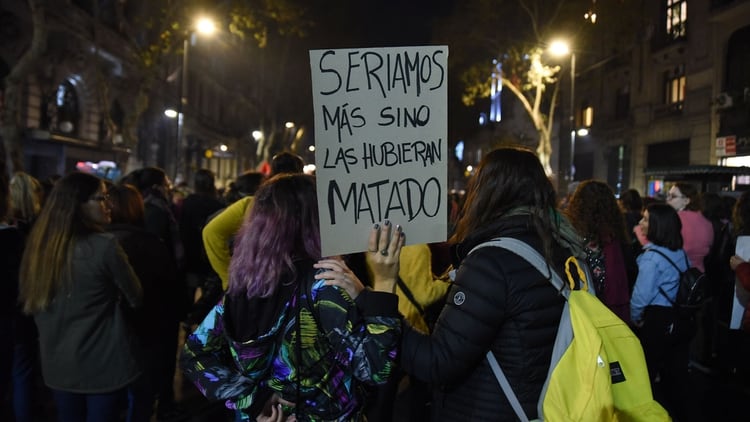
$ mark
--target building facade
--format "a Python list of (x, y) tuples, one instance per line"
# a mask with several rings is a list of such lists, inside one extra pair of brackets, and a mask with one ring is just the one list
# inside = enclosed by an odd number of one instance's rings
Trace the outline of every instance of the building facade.
[[(249, 88), (235, 75), (243, 72), (241, 60), (234, 60), (230, 67), (224, 59), (230, 56), (244, 56), (226, 39), (202, 39), (190, 30), (178, 37), (150, 76), (145, 73), (143, 57), (134, 47), (134, 39), (142, 40), (153, 35), (141, 24), (159, 2), (137, 1), (105, 1), (101, 2), (53, 0), (43, 5), (46, 35), (44, 52), (24, 79), (20, 104), (24, 170), (39, 178), (64, 174), (77, 168), (114, 179), (126, 172), (142, 166), (163, 167), (173, 179), (188, 180), (197, 168), (209, 168), (216, 173), (220, 187), (246, 168), (255, 166), (251, 158), (255, 147), (251, 132), (259, 127), (253, 119), (253, 108), (242, 94)], [(10, 0), (0, 4), (0, 25), (3, 29), (0, 45), (0, 80), (6, 77), (32, 43), (34, 24), (27, 0)], [(183, 115), (181, 128), (179, 119), (165, 116), (167, 109), (179, 109)], [(185, 47), (190, 51), (190, 63), (186, 61)], [(187, 100), (180, 110), (181, 96)]]
[(576, 129), (585, 128), (589, 134), (577, 137), (575, 149), (576, 180), (594, 178), (605, 180), (618, 191), (632, 187), (647, 195), (660, 195), (670, 180), (690, 179), (687, 174), (700, 178), (698, 166), (704, 167), (707, 181), (700, 187), (705, 190), (721, 191), (735, 188), (732, 177), (712, 179), (717, 164), (743, 166), (747, 163), (734, 156), (750, 156), (750, 48), (750, 0), (659, 0), (642, 2), (644, 22), (634, 35), (632, 49), (618, 56), (590, 58), (576, 75)]

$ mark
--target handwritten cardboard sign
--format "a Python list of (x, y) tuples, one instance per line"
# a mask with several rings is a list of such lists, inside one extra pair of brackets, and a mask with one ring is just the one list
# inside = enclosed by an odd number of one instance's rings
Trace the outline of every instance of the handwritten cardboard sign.
[(409, 244), (444, 241), (447, 233), (447, 46), (314, 50), (310, 51), (315, 119), (316, 169), (322, 250), (324, 256), (358, 252), (366, 249), (369, 230), (373, 224), (388, 220), (403, 227)]

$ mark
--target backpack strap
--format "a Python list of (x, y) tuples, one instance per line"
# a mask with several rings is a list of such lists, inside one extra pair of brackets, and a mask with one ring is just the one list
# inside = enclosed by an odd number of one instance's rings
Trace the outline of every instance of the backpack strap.
[[(656, 249), (652, 248), (646, 248), (645, 251), (651, 251), (656, 253), (661, 256), (665, 259), (677, 270), (678, 274), (678, 286), (679, 284), (679, 279), (685, 271), (680, 270), (673, 260), (670, 259), (667, 255), (660, 251)], [(659, 286), (659, 290), (660, 294), (666, 298), (674, 308), (676, 304), (676, 300), (672, 300), (667, 294), (664, 290), (663, 287)], [(683, 249), (683, 253), (685, 257), (685, 261), (687, 266), (687, 258), (686, 254)]]
[[(507, 250), (519, 256), (529, 263), (549, 281), (561, 295), (567, 299), (570, 290), (574, 290), (578, 288), (582, 290), (588, 290), (594, 294), (594, 287), (587, 281), (591, 279), (588, 273), (588, 268), (583, 264), (574, 256), (569, 257), (565, 263), (565, 270), (569, 281), (567, 289), (566, 284), (560, 276), (549, 264), (540, 253), (526, 243), (518, 239), (509, 237), (499, 237), (479, 244), (470, 250), (469, 255), (478, 249), (485, 247), (499, 247)], [(578, 286), (572, 285), (573, 280), (579, 280), (582, 284)], [(573, 274), (571, 268), (575, 269), (575, 274)]]
[(491, 350), (488, 351), (486, 356), (491, 368), (503, 391), (517, 416), (521, 422), (530, 422), (518, 399), (508, 381), (494, 355)]
[[(567, 301), (570, 291), (576, 286), (566, 286), (559, 274), (547, 263), (543, 256), (528, 244), (518, 239), (507, 237), (499, 237), (480, 244), (471, 249), (470, 254), (483, 247), (499, 247), (507, 250), (521, 257), (545, 277), (566, 300), (565, 307), (569, 306)], [(549, 376), (565, 350), (564, 344), (569, 344), (572, 337), (572, 330), (563, 330), (565, 322), (570, 328), (569, 313), (565, 308), (561, 316), (561, 320), (553, 349), (553, 353), (547, 377), (543, 386), (537, 408), (540, 419), (542, 414), (542, 403), (548, 387)], [(523, 422), (529, 421), (519, 401), (491, 350), (488, 350), (486, 357), (497, 380), (518, 418)], [(566, 263), (566, 272), (570, 280), (574, 279), (570, 267), (572, 266), (576, 268), (578, 278), (585, 285), (589, 279), (587, 267), (581, 265), (575, 257), (570, 257)]]

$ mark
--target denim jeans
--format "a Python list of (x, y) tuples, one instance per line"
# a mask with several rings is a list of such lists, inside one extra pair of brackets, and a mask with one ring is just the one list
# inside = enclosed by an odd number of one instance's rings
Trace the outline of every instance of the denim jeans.
[(33, 401), (35, 398), (35, 383), (37, 372), (38, 360), (38, 342), (33, 342), (29, 343), (25, 342), (20, 342), (14, 345), (13, 365), (12, 374), (13, 400), (13, 405), (16, 422), (30, 422), (35, 421)]
[(110, 422), (119, 420), (121, 411), (125, 409), (126, 397), (126, 389), (124, 388), (113, 392), (100, 394), (84, 394), (53, 390), (59, 422)]

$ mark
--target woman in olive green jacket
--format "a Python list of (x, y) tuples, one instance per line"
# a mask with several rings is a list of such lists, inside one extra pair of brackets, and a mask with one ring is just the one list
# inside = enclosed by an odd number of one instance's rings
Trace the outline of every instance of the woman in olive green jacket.
[(99, 178), (85, 173), (73, 173), (60, 180), (56, 185), (30, 234), (21, 265), (20, 280), (20, 296), (26, 313), (33, 314), (39, 330), (41, 364), (44, 381), (53, 390), (59, 421), (117, 421), (125, 397), (126, 387), (140, 375), (131, 334), (121, 311), (120, 306), (140, 307), (142, 299), (141, 284), (114, 236), (103, 232), (103, 227), (110, 222), (110, 212), (105, 184)]

